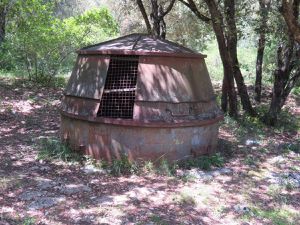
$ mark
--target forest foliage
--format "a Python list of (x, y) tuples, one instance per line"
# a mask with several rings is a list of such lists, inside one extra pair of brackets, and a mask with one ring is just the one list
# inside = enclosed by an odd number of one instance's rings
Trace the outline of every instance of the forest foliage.
[(105, 40), (109, 37), (114, 37), (118, 32), (118, 26), (108, 9), (103, 7), (87, 11), (82, 14), (65, 18), (60, 18), (55, 15), (55, 6), (54, 2), (47, 2), (39, 0), (28, 0), (24, 1), (16, 1), (7, 15), (6, 36), (5, 40), (1, 47), (0, 64), (2, 69), (11, 70), (22, 70), (27, 71), (28, 77), (36, 81), (48, 81), (58, 74), (60, 69), (65, 69), (69, 70), (74, 58), (72, 56), (75, 50), (84, 46)]

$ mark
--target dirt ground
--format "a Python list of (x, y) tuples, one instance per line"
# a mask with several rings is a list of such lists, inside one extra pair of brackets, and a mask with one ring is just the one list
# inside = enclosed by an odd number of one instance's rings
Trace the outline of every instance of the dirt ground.
[(38, 151), (37, 140), (43, 137), (58, 137), (59, 125), (59, 107), (62, 88), (41, 88), (22, 83), (22, 81), (0, 78), (0, 224), (147, 224), (292, 224), (300, 224), (300, 177), (299, 126), (300, 100), (295, 97), (290, 97), (283, 124), (275, 128), (262, 127), (257, 120), (244, 119), (238, 122), (226, 118), (220, 129), (220, 145), (219, 150), (226, 158), (225, 167), (206, 172), (198, 170), (187, 171), (179, 170), (177, 176), (169, 176), (150, 173), (135, 175), (115, 177), (102, 171), (86, 171), (82, 165), (62, 162), (58, 160), (46, 161), (37, 159)]

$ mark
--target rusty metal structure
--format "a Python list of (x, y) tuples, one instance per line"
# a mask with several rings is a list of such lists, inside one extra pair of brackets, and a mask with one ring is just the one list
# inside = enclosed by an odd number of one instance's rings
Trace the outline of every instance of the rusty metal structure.
[(132, 34), (123, 37), (84, 48), (78, 51), (77, 61), (65, 90), (61, 110), (61, 138), (70, 144), (73, 149), (82, 151), (97, 159), (104, 159), (110, 161), (115, 158), (120, 158), (123, 154), (128, 156), (130, 160), (155, 160), (162, 158), (169, 160), (180, 160), (199, 155), (212, 153), (216, 150), (219, 122), (224, 117), (216, 104), (215, 97), (204, 59), (206, 56), (195, 52), (172, 42), (143, 34)]

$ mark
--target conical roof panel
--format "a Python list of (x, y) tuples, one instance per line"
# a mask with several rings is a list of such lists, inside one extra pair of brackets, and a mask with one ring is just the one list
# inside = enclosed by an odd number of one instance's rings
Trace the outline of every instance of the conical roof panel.
[(84, 54), (122, 54), (145, 55), (178, 55), (199, 57), (199, 56), (203, 57), (204, 55), (197, 53), (192, 50), (170, 41), (158, 38), (150, 35), (144, 34), (140, 34), (132, 34), (115, 39), (97, 44), (80, 49), (77, 53)]

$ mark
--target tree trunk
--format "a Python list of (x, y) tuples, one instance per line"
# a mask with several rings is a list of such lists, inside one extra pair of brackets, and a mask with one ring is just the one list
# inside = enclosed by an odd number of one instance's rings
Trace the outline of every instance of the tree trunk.
[[(229, 104), (229, 116), (236, 118), (238, 117), (237, 100), (237, 96), (234, 84), (234, 79), (232, 75), (232, 71), (230, 67), (231, 66), (225, 66), (224, 70), (224, 74), (222, 90), (222, 96), (221, 100), (225, 102), (222, 102), (221, 104), (222, 108), (224, 111), (227, 110), (227, 101)], [(226, 108), (225, 109), (223, 108), (226, 104)], [(227, 95), (228, 97), (228, 102), (227, 99)]]
[(293, 67), (298, 65), (293, 64), (294, 60), (293, 59), (295, 56), (294, 51), (296, 50), (293, 39), (290, 39), (289, 44), (285, 46), (279, 46), (277, 52), (277, 68), (274, 73), (274, 81), (272, 93), (272, 98), (269, 110), (264, 116), (263, 121), (268, 125), (274, 126), (276, 124), (278, 115), (280, 112), (292, 88), (300, 77), (300, 73), (296, 73), (299, 71), (299, 67), (293, 77), (291, 77), (291, 73), (294, 69)]
[(145, 22), (148, 34), (151, 34), (152, 30), (151, 29), (150, 21), (149, 20), (144, 6), (142, 0), (137, 0), (137, 4), (139, 8), (140, 12), (141, 11), (144, 21)]
[[(300, 80), (300, 66), (294, 61), (299, 58), (300, 54), (300, 46), (293, 45), (285, 48), (279, 48), (278, 57), (284, 57), (279, 59), (278, 65), (278, 69), (274, 73), (274, 83), (273, 87), (272, 98), (269, 110), (264, 117), (264, 122), (268, 125), (274, 126), (276, 124), (278, 115), (284, 105), (289, 94), (292, 89)], [(294, 60), (291, 58), (296, 58)]]
[(171, 10), (175, 4), (175, 0), (173, 0), (169, 1), (169, 5), (167, 6), (166, 10), (164, 10), (162, 5), (158, 4), (158, 0), (151, 0), (151, 6), (150, 21), (147, 15), (147, 13), (143, 4), (142, 0), (136, 0), (136, 2), (141, 12), (147, 28), (148, 33), (160, 38), (165, 39), (166, 37), (166, 24), (164, 18)]
[(152, 24), (152, 32), (155, 36), (160, 37), (160, 19), (158, 13), (159, 15), (159, 6), (157, 2), (157, 0), (151, 0), (151, 7), (152, 11), (151, 12), (150, 17)]
[(6, 26), (6, 21), (7, 9), (7, 5), (5, 3), (1, 3), (0, 6), (0, 46), (1, 46), (5, 38), (6, 28), (5, 30)]
[[(221, 101), (221, 110), (222, 108), (223, 112), (227, 112), (228, 108), (228, 93), (229, 85), (226, 79), (225, 80), (225, 76), (224, 74), (222, 84)], [(225, 74), (225, 72), (223, 69), (223, 73)]]
[(245, 84), (244, 79), (241, 72), (239, 67), (239, 63), (237, 55), (237, 31), (235, 21), (235, 0), (226, 0), (224, 1), (225, 9), (225, 16), (227, 24), (228, 30), (226, 35), (229, 54), (231, 58), (232, 67), (233, 69), (233, 73), (237, 86), (243, 108), (249, 115), (255, 116), (257, 114), (256, 113), (252, 107), (252, 105), (248, 94), (247, 87)]
[(159, 27), (160, 33), (160, 37), (164, 39), (166, 38), (166, 25), (163, 14), (164, 14), (163, 9), (163, 8), (160, 4), (159, 9), (159, 16), (160, 20)]
[[(296, 42), (294, 38), (294, 34), (289, 30), (288, 34), (289, 38), (288, 44), (284, 46), (279, 45), (277, 52), (277, 68), (274, 73), (274, 82), (273, 89), (272, 98), (269, 110), (264, 116), (264, 122), (268, 125), (272, 126), (276, 124), (278, 115), (280, 112), (290, 92), (294, 86), (300, 79), (300, 66), (298, 61), (300, 57), (300, 45)], [(297, 21), (299, 16), (299, 7), (300, 1), (298, 0), (294, 0), (291, 8), (293, 8), (292, 15)]]
[(263, 60), (265, 45), (265, 35), (261, 33), (259, 38), (257, 54), (256, 65), (256, 71), (255, 88), (255, 100), (260, 103), (261, 101), (261, 93), (262, 75), (262, 68)]
[(259, 29), (259, 37), (257, 53), (256, 68), (255, 92), (255, 100), (260, 103), (261, 101), (261, 94), (262, 74), (262, 69), (264, 52), (266, 39), (267, 22), (268, 18), (268, 14), (270, 5), (270, 1), (268, 0), (259, 0), (260, 10), (260, 15), (261, 23)]
[(166, 25), (164, 19), (164, 13), (162, 5), (157, 4), (157, 0), (151, 0), (152, 10), (150, 16), (152, 23), (152, 33), (156, 36), (165, 39), (166, 35)]
[[(293, 39), (299, 43), (300, 45), (300, 26), (298, 22), (298, 15), (300, 0), (282, 0), (281, 14), (282, 14), (286, 23), (290, 33), (293, 37)], [(295, 12), (296, 10), (296, 14)]]
[[(247, 87), (245, 84), (244, 79), (241, 73), (240, 69), (238, 65), (238, 61), (234, 65), (234, 76), (237, 86), (238, 90), (241, 100), (242, 106), (246, 113), (247, 113), (252, 116), (256, 116), (257, 114), (253, 108), (248, 94)], [(235, 59), (237, 60), (237, 58)]]
[(285, 71), (277, 70), (274, 73), (274, 78), (275, 78), (273, 87), (272, 98), (270, 106), (268, 113), (264, 116), (264, 122), (268, 125), (274, 126), (276, 124), (278, 115), (280, 113), (281, 109), (281, 104), (283, 101), (282, 97), (283, 98), (282, 94), (285, 86), (287, 73), (286, 75)]
[(210, 0), (205, 0), (210, 12), (212, 20), (212, 25), (215, 33), (222, 62), (223, 66), (224, 76), (223, 81), (221, 103), (222, 110), (225, 112), (227, 111), (227, 101), (229, 104), (229, 115), (233, 117), (238, 117), (237, 104), (237, 97), (235, 89), (234, 84), (232, 61), (229, 53), (227, 49), (224, 33), (223, 26), (224, 28), (223, 18), (215, 2)]
[(270, 126), (274, 126), (277, 122), (278, 115), (280, 111), (280, 97), (276, 96), (272, 96), (272, 99), (270, 107), (268, 112), (264, 117), (264, 123)]

